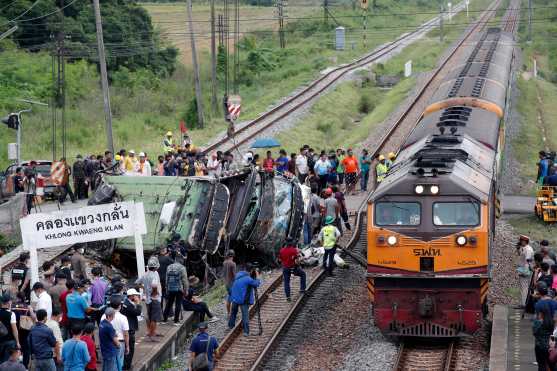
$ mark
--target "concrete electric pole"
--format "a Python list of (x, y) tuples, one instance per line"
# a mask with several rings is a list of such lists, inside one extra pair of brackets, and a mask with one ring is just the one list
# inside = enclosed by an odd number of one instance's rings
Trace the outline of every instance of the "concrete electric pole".
[(101, 79), (101, 84), (103, 92), (104, 111), (105, 111), (106, 128), (107, 144), (108, 150), (114, 153), (114, 149), (112, 129), (112, 117), (110, 103), (110, 98), (107, 74), (106, 59), (104, 45), (102, 23), (99, 0), (93, 0), (94, 11), (95, 15), (99, 61), (100, 65)]
[(187, 5), (187, 12), (189, 27), (191, 46), (192, 58), (194, 70), (195, 89), (196, 101), (197, 105), (198, 125), (199, 129), (204, 127), (204, 122), (203, 107), (201, 87), (199, 70), (196, 52), (195, 39), (193, 24), (192, 13), (192, 1), (188, 0)]
[(211, 88), (212, 98), (211, 103), (213, 112), (218, 112), (217, 91), (217, 87), (216, 64), (216, 57), (215, 22), (215, 0), (211, 0), (211, 8), (210, 12), (211, 24)]

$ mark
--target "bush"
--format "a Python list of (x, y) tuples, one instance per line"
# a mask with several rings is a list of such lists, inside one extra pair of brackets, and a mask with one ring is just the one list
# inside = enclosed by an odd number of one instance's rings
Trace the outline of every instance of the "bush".
[(325, 134), (330, 133), (332, 130), (333, 124), (329, 121), (326, 122), (324, 121), (317, 124), (317, 129)]
[(193, 97), (188, 105), (186, 111), (181, 117), (188, 125), (188, 127), (195, 128), (197, 128), (199, 123), (198, 118), (197, 102), (195, 97)]
[(359, 101), (358, 106), (358, 111), (363, 114), (367, 114), (373, 111), (376, 105), (372, 102), (370, 97), (366, 94), (362, 94)]

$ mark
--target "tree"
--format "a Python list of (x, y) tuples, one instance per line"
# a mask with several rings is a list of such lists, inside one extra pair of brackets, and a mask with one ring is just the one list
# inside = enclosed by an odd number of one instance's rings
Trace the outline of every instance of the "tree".
[[(51, 47), (53, 39), (64, 31), (66, 53), (74, 59), (82, 58), (91, 61), (97, 61), (95, 25), (93, 9), (90, 1), (50, 0), (42, 0), (32, 7), (36, 0), (19, 0), (12, 5), (4, 8), (0, 12), (0, 18), (14, 21), (20, 28), (12, 36), (18, 46), (32, 51), (36, 51)], [(100, 0), (103, 19), (104, 37), (107, 55), (107, 63), (109, 71), (114, 71), (123, 66), (132, 71), (142, 68), (147, 68), (159, 76), (171, 75), (174, 70), (178, 51), (174, 48), (163, 45), (153, 28), (150, 16), (146, 10), (131, 0)], [(52, 13), (48, 18), (43, 16)]]

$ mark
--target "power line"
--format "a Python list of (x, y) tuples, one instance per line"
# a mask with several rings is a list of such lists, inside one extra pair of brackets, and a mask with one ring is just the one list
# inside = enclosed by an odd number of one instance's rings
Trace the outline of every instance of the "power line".
[[(46, 14), (32, 18), (22, 19), (24, 20), (20, 20), (16, 23), (32, 22), (31, 21), (42, 19), (58, 13), (64, 9), (70, 6), (79, 0), (72, 0), (71, 2), (56, 10)], [(37, 0), (32, 7), (28, 9), (25, 13), (11, 20), (4, 24), (0, 25), (0, 27), (8, 25), (16, 20), (20, 17), (25, 14), (30, 10), (31, 10), (33, 6), (37, 4), (40, 0)]]
[(7, 23), (8, 24), (9, 24), (15, 21), (23, 16), (33, 9), (41, 0), (36, 0), (28, 9), (15, 18), (14, 18)]

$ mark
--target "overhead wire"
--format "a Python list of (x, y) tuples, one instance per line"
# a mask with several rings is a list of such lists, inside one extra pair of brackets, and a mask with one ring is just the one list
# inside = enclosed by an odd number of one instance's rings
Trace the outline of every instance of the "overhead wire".
[(29, 8), (22, 13), (16, 17), (7, 22), (5, 25), (8, 24), (10, 24), (17, 20), (26, 14), (34, 8), (41, 0), (36, 0)]

